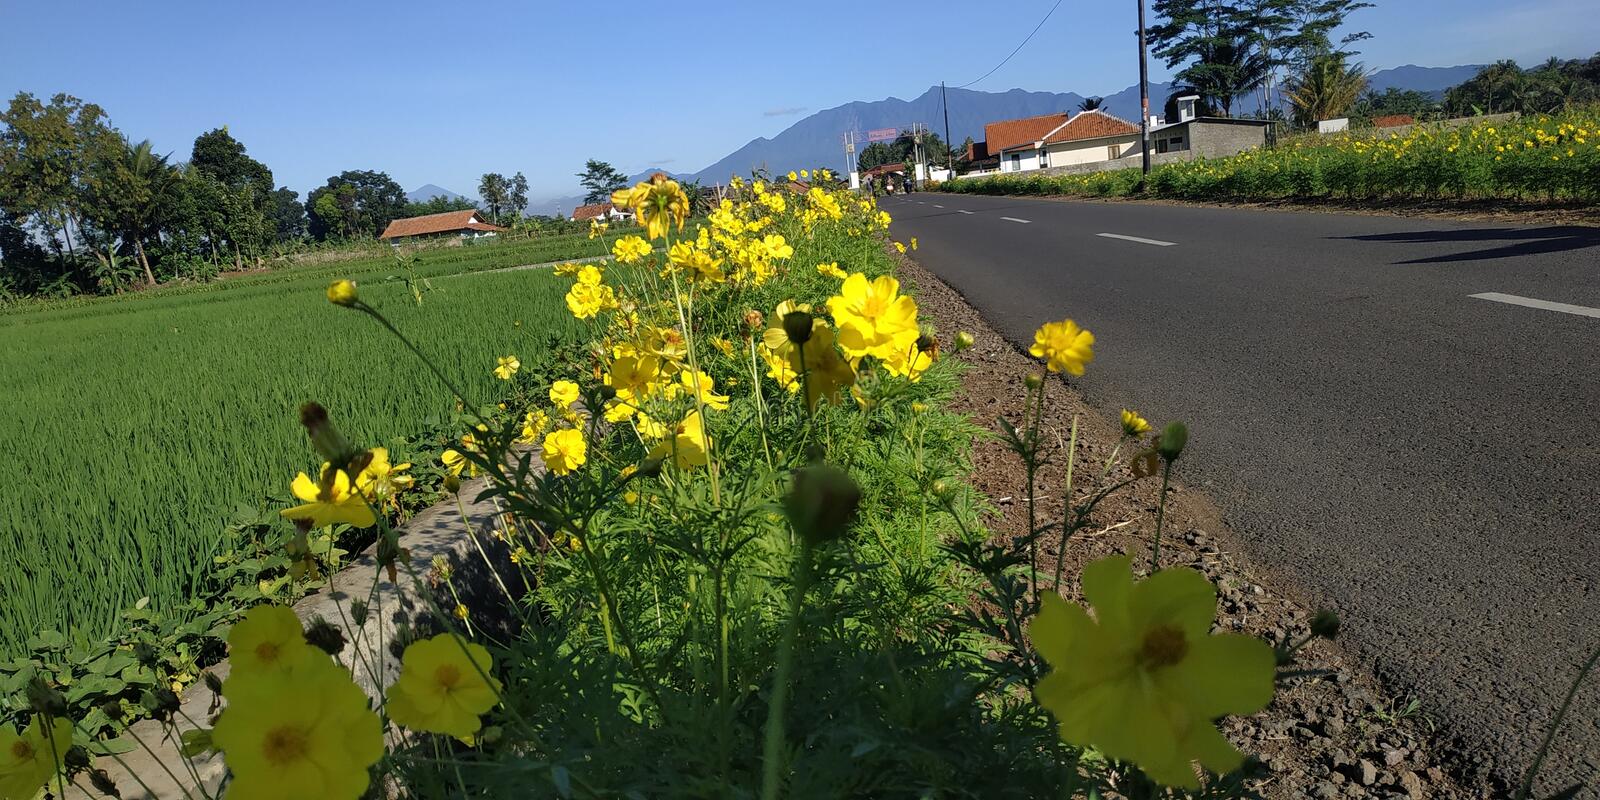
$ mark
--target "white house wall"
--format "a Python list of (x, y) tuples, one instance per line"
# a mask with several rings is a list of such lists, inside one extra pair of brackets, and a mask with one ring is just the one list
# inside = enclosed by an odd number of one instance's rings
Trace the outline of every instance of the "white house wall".
[[(1039, 151), (1033, 150), (1026, 150), (1003, 153), (1001, 157), (1001, 172), (1027, 171), (1041, 168), (1039, 160)], [(1021, 157), (1015, 165), (1012, 159), (1013, 154)]]
[(1139, 134), (1130, 134), (1122, 137), (1106, 137), (1089, 140), (1062, 142), (1047, 145), (1049, 166), (1056, 167), (1110, 160), (1114, 159), (1109, 148), (1117, 146), (1117, 159), (1138, 148)]

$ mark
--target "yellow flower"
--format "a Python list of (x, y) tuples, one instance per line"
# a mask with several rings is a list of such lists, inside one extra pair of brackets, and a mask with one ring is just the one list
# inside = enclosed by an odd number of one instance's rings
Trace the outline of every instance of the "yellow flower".
[(713, 337), (708, 339), (713, 347), (726, 356), (731, 357), (734, 355), (734, 345), (732, 341), (724, 337)]
[(1095, 340), (1093, 334), (1081, 328), (1070, 318), (1059, 322), (1046, 323), (1035, 332), (1035, 343), (1028, 349), (1031, 355), (1045, 359), (1049, 372), (1065, 372), (1077, 376), (1084, 374), (1084, 365), (1092, 361), (1094, 356), (1092, 347)]
[(918, 241), (916, 237), (912, 237), (910, 240), (910, 248), (913, 252), (918, 249)]
[(680, 232), (689, 212), (689, 199), (678, 183), (668, 178), (663, 173), (655, 173), (649, 181), (643, 182), (630, 189), (624, 189), (613, 193), (612, 200), (614, 205), (631, 209), (646, 226), (647, 237), (651, 240), (664, 237), (670, 227), (675, 226)]
[(313, 527), (324, 527), (343, 522), (359, 529), (369, 527), (376, 523), (376, 516), (360, 492), (355, 490), (346, 471), (324, 463), (320, 481), (314, 481), (303, 472), (298, 474), (291, 486), (292, 493), (304, 504), (281, 510), (281, 517), (293, 520), (309, 520)]
[(358, 489), (369, 501), (381, 505), (392, 499), (400, 492), (410, 488), (415, 484), (412, 476), (400, 474), (412, 467), (409, 462), (392, 465), (386, 448), (378, 447), (371, 450), (369, 463), (358, 475), (356, 481)]
[(581, 432), (574, 429), (564, 429), (547, 434), (543, 442), (543, 459), (549, 470), (556, 475), (565, 475), (582, 466), (586, 460), (586, 442)]
[(843, 280), (849, 277), (849, 274), (840, 268), (836, 261), (823, 264), (818, 264), (816, 268), (819, 274), (832, 277)]
[(549, 399), (559, 408), (569, 408), (579, 399), (580, 391), (578, 386), (574, 381), (564, 380), (556, 380), (549, 389)]
[(795, 249), (787, 243), (784, 236), (777, 234), (769, 234), (762, 239), (760, 244), (767, 257), (774, 260), (781, 260), (791, 258)]
[(792, 182), (794, 181), (798, 181), (799, 177), (795, 171), (790, 170), (787, 175), (788, 180)]
[(520, 434), (517, 441), (523, 444), (533, 444), (542, 435), (549, 423), (549, 415), (543, 410), (526, 412)]
[(572, 286), (565, 298), (569, 310), (576, 319), (588, 319), (617, 306), (614, 290), (608, 285), (587, 283), (580, 281)]
[(497, 704), (501, 683), (490, 674), (493, 664), (490, 653), (480, 644), (458, 641), (449, 633), (411, 643), (402, 654), (402, 673), (387, 693), (387, 710), (395, 723), (415, 731), (446, 734), (470, 743), (481, 726), (480, 716)]
[(72, 726), (66, 719), (51, 719), (48, 733), (43, 729), (43, 716), (35, 716), (25, 730), (20, 735), (9, 724), (0, 726), (0, 797), (8, 799), (31, 800), (62, 770), (65, 754), (71, 745)]
[(689, 413), (682, 422), (675, 426), (670, 437), (665, 438), (648, 453), (650, 458), (665, 458), (670, 455), (676, 467), (684, 469), (708, 463), (709, 443), (698, 410)]
[(354, 306), (358, 300), (356, 285), (353, 281), (346, 279), (340, 279), (331, 283), (327, 290), (327, 298), (333, 304), (346, 307)]
[(592, 219), (590, 228), (588, 234), (588, 238), (592, 240), (596, 239), (603, 235), (609, 227), (607, 223), (604, 223), (597, 219)]
[(669, 264), (691, 271), (691, 277), (714, 282), (725, 280), (726, 276), (721, 268), (722, 260), (714, 257), (704, 249), (689, 241), (680, 241), (672, 246), (669, 256)]
[(1113, 557), (1091, 563), (1082, 574), (1083, 593), (1095, 610), (1095, 616), (1049, 592), (1029, 630), (1030, 640), (1053, 669), (1035, 688), (1036, 697), (1057, 719), (1062, 739), (1074, 745), (1095, 748), (1109, 757), (1135, 763), (1156, 781), (1174, 787), (1199, 788), (1190, 762), (1197, 761), (1213, 772), (1226, 773), (1238, 767), (1243, 757), (1213, 726), (1212, 720), (1228, 714), (1253, 714), (1272, 700), (1276, 659), (1270, 646), (1252, 637), (1236, 634), (1207, 635), (1216, 612), (1216, 590), (1200, 573), (1187, 569), (1165, 569), (1134, 585), (1129, 557)]
[(520, 369), (520, 361), (515, 355), (498, 357), (497, 365), (493, 372), (498, 379), (509, 381)]
[(352, 682), (348, 673), (323, 653), (313, 650), (284, 673), (232, 673), (222, 688), (227, 704), (212, 732), (212, 741), (223, 753), (232, 777), (227, 796), (232, 800), (280, 800), (305, 797), (351, 800), (361, 797), (369, 785), (368, 768), (382, 757), (385, 748), (381, 720), (368, 706), (368, 696)]
[(798, 392), (803, 385), (807, 390), (807, 406), (813, 409), (820, 398), (826, 397), (833, 405), (840, 402), (842, 389), (852, 386), (856, 376), (849, 362), (842, 358), (836, 348), (834, 331), (822, 319), (813, 317), (809, 337), (803, 344), (790, 339), (784, 325), (784, 317), (794, 311), (810, 312), (810, 306), (785, 300), (777, 308), (763, 336), (764, 347), (772, 354), (767, 359), (769, 374), (790, 392)]
[(897, 241), (893, 243), (894, 247), (899, 254), (905, 254), (907, 250), (906, 245)]
[(253, 608), (230, 630), (227, 638), (232, 674), (239, 675), (262, 673), (286, 674), (304, 657), (313, 651), (305, 640), (302, 623), (292, 609), (283, 605), (263, 604)]
[(643, 239), (635, 235), (629, 235), (619, 239), (612, 245), (612, 253), (618, 262), (625, 264), (633, 264), (650, 255), (652, 248), (650, 244)]
[(907, 358), (920, 335), (917, 319), (917, 306), (910, 296), (899, 294), (899, 282), (891, 276), (882, 276), (869, 282), (863, 273), (855, 273), (846, 278), (839, 290), (840, 294), (827, 300), (828, 308), (839, 327), (838, 340), (841, 348), (852, 360), (869, 355), (885, 361)]
[(1125, 436), (1138, 437), (1150, 431), (1150, 424), (1135, 411), (1122, 408), (1120, 417), (1122, 429)]
[(678, 375), (679, 383), (663, 394), (669, 399), (676, 396), (681, 391), (697, 397), (705, 406), (714, 410), (727, 410), (729, 402), (728, 396), (716, 394), (714, 390), (714, 379), (705, 373), (685, 370)]

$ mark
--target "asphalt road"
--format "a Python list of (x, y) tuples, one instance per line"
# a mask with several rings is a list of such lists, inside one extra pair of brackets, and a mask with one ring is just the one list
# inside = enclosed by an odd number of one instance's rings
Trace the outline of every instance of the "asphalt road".
[[(1520, 773), (1587, 651), (1600, 643), (1600, 228), (1520, 227), (1407, 218), (1165, 205), (920, 194), (884, 199), (897, 240), (919, 239), (918, 260), (961, 292), (1008, 338), (1025, 345), (1042, 322), (1071, 316), (1096, 334), (1096, 359), (1077, 385), (1098, 409), (1138, 408), (1154, 421), (1184, 419), (1192, 431), (1181, 470), (1218, 503), (1257, 561), (1343, 614), (1348, 645), (1387, 682), (1421, 700), (1420, 710), (1503, 778)], [(1578, 697), (1547, 770), (1549, 791), (1577, 780), (1600, 784), (1600, 675)]]

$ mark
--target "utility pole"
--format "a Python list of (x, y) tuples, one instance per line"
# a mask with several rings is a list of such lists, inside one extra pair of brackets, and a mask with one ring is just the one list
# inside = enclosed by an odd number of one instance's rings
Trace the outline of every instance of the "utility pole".
[(1135, 0), (1138, 4), (1138, 41), (1141, 108), (1141, 132), (1142, 176), (1138, 189), (1140, 193), (1144, 193), (1151, 168), (1149, 137), (1150, 122), (1148, 77), (1146, 47), (1146, 34), (1144, 0)]
[(944, 142), (946, 150), (947, 160), (947, 171), (953, 175), (953, 170), (952, 153), (953, 145), (950, 138), (950, 134), (948, 114), (948, 104), (945, 86), (945, 82), (941, 80), (941, 93), (944, 121), (944, 129), (945, 133)]

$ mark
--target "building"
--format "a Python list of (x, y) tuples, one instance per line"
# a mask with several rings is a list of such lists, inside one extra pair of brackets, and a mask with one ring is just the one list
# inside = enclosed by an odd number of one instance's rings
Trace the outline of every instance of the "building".
[(571, 220), (575, 221), (596, 220), (603, 222), (609, 222), (632, 218), (632, 213), (617, 209), (611, 202), (604, 202), (579, 206), (572, 213)]
[(987, 153), (998, 155), (1000, 172), (1017, 172), (1118, 159), (1138, 148), (1140, 130), (1137, 125), (1097, 109), (1072, 115), (1062, 113), (989, 124), (985, 126), (985, 148)]
[(1414, 116), (1409, 114), (1395, 114), (1373, 117), (1372, 122), (1373, 126), (1378, 129), (1398, 128), (1409, 126), (1416, 124), (1416, 120)]
[(1196, 116), (1195, 107), (1199, 97), (1191, 95), (1177, 98), (1179, 120), (1171, 123), (1153, 125), (1150, 132), (1152, 153), (1156, 155), (1174, 153), (1179, 161), (1196, 158), (1219, 158), (1235, 155), (1248, 149), (1266, 147), (1269, 143), (1273, 122), (1266, 120)]
[(476, 210), (470, 209), (393, 220), (378, 238), (397, 244), (404, 240), (437, 239), (454, 239), (463, 240), (490, 237), (507, 228), (485, 222)]

